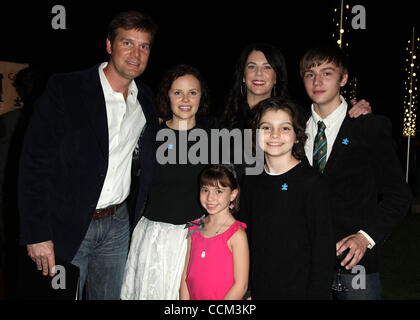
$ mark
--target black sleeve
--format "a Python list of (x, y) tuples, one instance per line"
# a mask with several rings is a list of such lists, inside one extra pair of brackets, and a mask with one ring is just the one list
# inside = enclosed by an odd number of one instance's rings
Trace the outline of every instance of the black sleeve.
[(375, 182), (378, 188), (379, 194), (379, 200), (374, 211), (368, 217), (363, 229), (376, 243), (383, 243), (395, 227), (408, 211), (412, 197), (410, 189), (404, 179), (401, 166), (396, 151), (394, 142), (391, 135), (391, 124), (389, 120), (382, 116), (366, 117), (364, 125), (364, 132), (370, 151), (368, 155), (369, 160), (375, 175)]
[(25, 244), (38, 243), (43, 241), (52, 240), (47, 202), (49, 189), (49, 181), (51, 174), (51, 169), (58, 156), (60, 142), (64, 134), (64, 107), (62, 101), (60, 82), (58, 77), (54, 76), (48, 81), (46, 90), (36, 103), (31, 121), (26, 132), (20, 160), (19, 177), (19, 203), (21, 244)]
[(238, 213), (238, 220), (245, 223), (248, 226), (245, 230), (247, 234), (248, 242), (250, 250), (250, 266), (248, 284), (248, 289), (243, 299), (248, 299), (246, 298), (252, 297), (252, 275), (253, 267), (252, 269), (253, 261), (253, 257), (251, 248), (252, 222), (252, 207), (251, 203), (252, 195), (251, 190), (249, 190), (249, 178), (245, 177), (241, 180), (240, 189), (240, 209)]
[(331, 286), (335, 262), (335, 246), (331, 208), (329, 200), (327, 185), (324, 182), (322, 177), (318, 177), (312, 185), (306, 206), (307, 222), (311, 247), (311, 257), (307, 293), (307, 299), (330, 299)]
[(249, 178), (244, 176), (240, 184), (240, 209), (238, 213), (238, 220), (245, 223), (247, 227), (246, 231), (249, 243), (250, 245), (251, 241), (252, 218), (252, 209), (251, 204), (252, 194), (250, 190)]

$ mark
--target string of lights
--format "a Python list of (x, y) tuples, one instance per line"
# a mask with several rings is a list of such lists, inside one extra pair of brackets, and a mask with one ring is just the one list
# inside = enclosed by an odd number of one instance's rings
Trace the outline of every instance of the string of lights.
[(350, 8), (351, 7), (347, 4), (346, 4), (344, 0), (340, 0), (340, 9), (336, 8), (334, 8), (333, 20), (333, 23), (337, 31), (332, 34), (333, 39), (336, 39), (336, 41), (340, 48), (347, 47), (349, 46), (349, 44), (345, 39), (345, 32), (349, 32), (350, 29), (348, 24), (348, 12)]
[(418, 65), (416, 62), (420, 38), (415, 36), (415, 27), (413, 27), (411, 39), (409, 39), (405, 51), (406, 56), (405, 61), (407, 65), (404, 70), (406, 74), (404, 81), (404, 91), (403, 106), (404, 110), (403, 123), (403, 136), (408, 138), (407, 141), (406, 170), (406, 182), (408, 182), (409, 174), (411, 137), (415, 137), (416, 133), (417, 92), (418, 86), (418, 80), (417, 75)]
[(420, 38), (415, 36), (415, 29), (413, 26), (411, 39), (407, 41), (407, 46), (405, 49), (405, 55), (406, 53), (405, 61), (406, 65), (405, 70), (404, 85), (403, 89), (404, 91), (403, 106), (404, 110), (403, 125), (403, 135), (406, 137), (414, 137), (416, 134), (416, 119), (418, 91), (418, 79), (417, 74), (418, 70), (417, 57), (417, 53), (419, 49), (419, 44)]
[[(336, 42), (339, 47), (348, 55), (349, 43), (347, 35), (348, 35), (351, 29), (350, 22), (350, 12), (351, 14), (350, 6), (346, 0), (340, 0), (340, 7), (333, 10), (333, 23), (335, 31), (333, 32), (332, 37)], [(346, 99), (347, 101), (351, 101), (357, 97), (357, 77), (353, 77), (348, 81), (347, 85), (342, 88), (341, 93)]]

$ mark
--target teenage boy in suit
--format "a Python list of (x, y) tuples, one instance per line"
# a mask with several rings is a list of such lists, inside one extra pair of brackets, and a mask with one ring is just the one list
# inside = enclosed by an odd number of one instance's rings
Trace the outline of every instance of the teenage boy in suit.
[[(119, 13), (110, 23), (105, 47), (110, 56), (109, 61), (95, 66), (85, 71), (55, 75), (50, 78), (44, 93), (37, 102), (31, 122), (27, 131), (20, 162), (19, 195), (21, 234), (21, 244), (26, 244), (29, 256), (44, 275), (54, 275), (55, 257), (71, 262), (80, 268), (81, 290), (87, 281), (87, 299), (119, 299), (130, 235), (129, 214), (126, 201), (131, 190), (137, 190), (131, 196), (135, 197), (131, 231), (139, 218), (150, 185), (155, 153), (155, 139), (158, 123), (151, 90), (143, 83), (135, 79), (142, 74), (147, 65), (153, 38), (157, 28), (149, 17), (136, 11)], [(132, 176), (132, 167), (137, 169)]]
[[(307, 122), (306, 133), (308, 137), (305, 147), (305, 152), (310, 163), (322, 173), (329, 186), (332, 207), (337, 256), (349, 249), (341, 264), (348, 270), (341, 277), (348, 291), (334, 293), (337, 299), (380, 299), (381, 289), (379, 274), (380, 249), (385, 240), (407, 212), (411, 199), (411, 193), (403, 178), (402, 170), (393, 143), (391, 132), (391, 125), (388, 119), (382, 116), (370, 114), (351, 119), (347, 113), (348, 104), (340, 94), (340, 90), (348, 81), (348, 72), (345, 55), (337, 46), (322, 45), (311, 49), (302, 57), (300, 64), (300, 71), (306, 91), (312, 102), (311, 110), (312, 115)], [(355, 270), (360, 278), (359, 271), (366, 271), (366, 276), (357, 286), (353, 280), (356, 274), (350, 272), (355, 265), (363, 266)], [(365, 280), (366, 288), (362, 289)]]

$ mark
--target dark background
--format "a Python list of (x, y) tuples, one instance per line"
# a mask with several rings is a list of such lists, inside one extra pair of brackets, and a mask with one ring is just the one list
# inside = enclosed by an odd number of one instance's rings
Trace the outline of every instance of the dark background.
[[(221, 110), (229, 88), (239, 54), (246, 45), (253, 42), (267, 42), (279, 48), (286, 58), (292, 95), (308, 110), (311, 103), (307, 99), (298, 71), (299, 61), (304, 52), (317, 42), (331, 39), (338, 29), (332, 20), (339, 17), (333, 10), (340, 7), (340, 0), (288, 1), (175, 1), (126, 0), (94, 2), (88, 1), (36, 1), (2, 0), (0, 7), (0, 61), (22, 62), (41, 68), (46, 76), (56, 73), (82, 70), (108, 60), (105, 45), (108, 23), (119, 11), (138, 10), (150, 14), (159, 27), (147, 69), (140, 78), (156, 91), (163, 72), (173, 65), (181, 63), (191, 64), (200, 69), (209, 83), (215, 113)], [(382, 1), (348, 0), (349, 6), (362, 5), (366, 8), (366, 30), (353, 30), (348, 27), (353, 16), (349, 9), (345, 36), (349, 45), (348, 51), (351, 62), (350, 73), (358, 77), (358, 98), (369, 100), (374, 113), (386, 115), (392, 122), (394, 139), (397, 143), (399, 155), (404, 164), (407, 141), (402, 138), (403, 90), (406, 62), (405, 50), (414, 25), (419, 35), (420, 15), (414, 6), (415, 1), (401, 0), (389, 3)], [(384, 298), (397, 299), (418, 298), (420, 285), (418, 273), (419, 250), (418, 227), (420, 223), (420, 215), (410, 215), (388, 242), (383, 258), (384, 266), (381, 276), (384, 284)], [(13, 257), (17, 232), (17, 220), (15, 187), (19, 146), (15, 145), (16, 152), (9, 155), (13, 170), (7, 169), (11, 179), (7, 185), (5, 227), (11, 239), (8, 260), (9, 264), (4, 271), (0, 270), (0, 301), (2, 297), (2, 282), (10, 282), (9, 289), (14, 288), (15, 268)], [(63, 5), (66, 10), (66, 30), (54, 30), (50, 24), (54, 16), (51, 12), (54, 5)], [(410, 180), (414, 195), (418, 194), (420, 174), (415, 161), (411, 162), (412, 172)], [(412, 212), (420, 213), (420, 203), (412, 205)], [(412, 139), (412, 159), (414, 160), (416, 139)]]
[[(193, 2), (177, 1), (123, 1), (92, 3), (88, 1), (55, 1), (30, 2), (10, 1), (0, 12), (1, 47), (0, 60), (31, 63), (42, 67), (47, 74), (85, 69), (107, 60), (105, 45), (107, 25), (114, 15), (121, 11), (133, 9), (149, 13), (158, 25), (159, 29), (148, 66), (142, 77), (155, 91), (163, 72), (170, 66), (180, 63), (192, 64), (201, 70), (210, 84), (214, 112), (221, 109), (229, 87), (236, 61), (242, 49), (251, 42), (268, 42), (278, 47), (284, 54), (287, 62), (291, 92), (307, 109), (308, 103), (298, 73), (299, 59), (309, 47), (319, 41), (330, 39), (335, 30), (333, 9), (340, 7), (340, 0), (316, 1), (197, 1)], [(345, 1), (352, 8), (355, 4), (363, 5), (366, 10), (366, 30), (352, 30), (345, 34), (350, 45), (348, 50), (351, 60), (351, 69), (358, 79), (358, 98), (364, 98), (371, 103), (374, 113), (384, 114), (392, 120), (397, 141), (402, 127), (402, 88), (404, 51), (411, 34), (411, 29), (420, 19), (414, 7), (414, 1), (401, 0), (387, 4), (382, 1)], [(66, 10), (66, 30), (53, 30), (51, 20), (56, 15), (50, 12), (55, 4), (63, 5)], [(349, 25), (353, 15), (350, 8), (347, 12)]]

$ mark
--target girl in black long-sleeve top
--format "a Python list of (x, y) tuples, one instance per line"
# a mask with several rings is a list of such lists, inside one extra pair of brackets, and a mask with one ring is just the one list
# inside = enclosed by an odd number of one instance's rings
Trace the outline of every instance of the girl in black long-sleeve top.
[(335, 248), (326, 186), (320, 180), (320, 176), (307, 162), (303, 148), (306, 138), (304, 133), (305, 121), (294, 104), (287, 100), (279, 98), (270, 98), (258, 104), (252, 111), (252, 120), (253, 128), (262, 130), (257, 143), (265, 152), (265, 171), (260, 175), (244, 177), (243, 185), (241, 217), (249, 226), (249, 234), (251, 255), (250, 286), (252, 299), (329, 299), (332, 276), (335, 259)]

